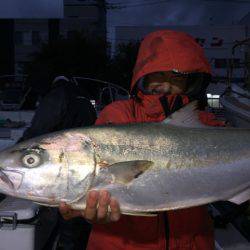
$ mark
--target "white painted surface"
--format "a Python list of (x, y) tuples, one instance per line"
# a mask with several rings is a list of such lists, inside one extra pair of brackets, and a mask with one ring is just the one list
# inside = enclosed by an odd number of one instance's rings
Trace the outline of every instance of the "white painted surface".
[(27, 123), (30, 123), (33, 117), (35, 112), (33, 111), (0, 111), (0, 118), (3, 119), (9, 119), (13, 121), (23, 121)]

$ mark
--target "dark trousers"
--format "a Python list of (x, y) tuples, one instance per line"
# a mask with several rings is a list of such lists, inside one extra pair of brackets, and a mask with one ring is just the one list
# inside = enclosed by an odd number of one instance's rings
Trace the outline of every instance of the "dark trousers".
[(63, 219), (59, 212), (57, 214), (58, 217), (57, 224), (43, 249), (44, 250), (85, 250), (87, 246), (88, 240), (90, 233), (91, 229), (91, 225), (87, 221), (80, 217), (72, 219), (67, 221)]
[(67, 221), (62, 218), (60, 214), (59, 216), (58, 227), (59, 236), (58, 249), (63, 250), (82, 250), (86, 249), (89, 236), (91, 229), (91, 225), (83, 218), (78, 217)]

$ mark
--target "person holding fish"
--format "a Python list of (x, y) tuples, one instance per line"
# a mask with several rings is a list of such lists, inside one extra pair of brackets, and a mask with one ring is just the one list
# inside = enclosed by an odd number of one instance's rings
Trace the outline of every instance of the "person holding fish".
[[(114, 102), (104, 108), (96, 122), (96, 125), (154, 122), (160, 122), (193, 100), (199, 100), (200, 109), (199, 118), (202, 123), (211, 126), (224, 126), (224, 123), (216, 120), (214, 115), (204, 111), (206, 104), (206, 96), (205, 92), (211, 78), (211, 70), (203, 50), (195, 40), (186, 33), (168, 30), (160, 30), (147, 35), (141, 44), (131, 84), (132, 99)], [(156, 216), (151, 217), (120, 215), (119, 201), (111, 197), (107, 191), (103, 190), (99, 192), (93, 190), (88, 193), (85, 211), (77, 211), (65, 204), (61, 204), (60, 209), (62, 216), (66, 219), (81, 216), (93, 223), (93, 227), (88, 244), (87, 250), (107, 249), (112, 250), (120, 249), (147, 250), (183, 250), (187, 249), (208, 250), (214, 249), (213, 227), (206, 206), (202, 206), (160, 213)]]

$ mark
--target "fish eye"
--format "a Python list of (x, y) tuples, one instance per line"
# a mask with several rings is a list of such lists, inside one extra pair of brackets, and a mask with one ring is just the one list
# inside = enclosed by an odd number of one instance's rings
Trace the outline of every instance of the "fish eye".
[(25, 166), (25, 167), (32, 168), (39, 166), (41, 162), (41, 158), (40, 155), (34, 152), (33, 152), (25, 154), (22, 158), (22, 161)]

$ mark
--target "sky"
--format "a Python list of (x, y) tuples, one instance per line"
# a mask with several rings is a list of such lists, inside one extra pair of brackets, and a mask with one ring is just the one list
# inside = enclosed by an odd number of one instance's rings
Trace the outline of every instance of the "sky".
[[(209, 24), (229, 24), (236, 23), (245, 15), (250, 11), (250, 0), (105, 0), (116, 8), (108, 10), (108, 26), (121, 25), (186, 25)], [(61, 17), (63, 13), (63, 1), (66, 3), (93, 3), (95, 0), (0, 0), (0, 18), (17, 17), (43, 18), (48, 17)]]
[(115, 4), (115, 6), (125, 7), (124, 8), (111, 10), (108, 11), (108, 23), (110, 26), (117, 25), (189, 25), (225, 24), (235, 24), (250, 11), (250, 1), (246, 0), (179, 0), (106, 0), (111, 4)]
[(115, 41), (115, 26), (155, 26), (202, 25), (233, 25), (238, 24), (241, 19), (250, 12), (250, 0), (174, 0), (107, 0), (107, 2), (115, 7), (122, 7), (121, 9), (117, 8), (108, 10), (107, 21), (108, 26), (107, 31), (107, 39), (111, 42)]

